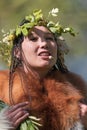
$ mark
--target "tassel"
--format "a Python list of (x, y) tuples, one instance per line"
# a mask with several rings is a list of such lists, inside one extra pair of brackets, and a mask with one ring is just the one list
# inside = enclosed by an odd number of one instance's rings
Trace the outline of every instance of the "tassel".
[(5, 114), (5, 111), (9, 108), (6, 106), (5, 108), (1, 110), (0, 115), (0, 130), (8, 130), (13, 129), (13, 128), (10, 121), (8, 119)]
[(75, 123), (75, 125), (69, 130), (85, 130), (85, 129), (82, 123), (80, 122), (79, 122)]

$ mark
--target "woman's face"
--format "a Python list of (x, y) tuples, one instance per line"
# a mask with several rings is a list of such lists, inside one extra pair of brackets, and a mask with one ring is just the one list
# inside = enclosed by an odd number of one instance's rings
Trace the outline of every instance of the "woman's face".
[(24, 58), (22, 59), (26, 59), (27, 62), (29, 66), (27, 66), (31, 68), (29, 69), (41, 70), (42, 68), (45, 72), (45, 70), (47, 71), (56, 63), (57, 57), (57, 45), (53, 35), (46, 27), (42, 26), (35, 26), (31, 33), (28, 35), (30, 36), (24, 37), (24, 41), (22, 43), (22, 49), (24, 56), (23, 56)]

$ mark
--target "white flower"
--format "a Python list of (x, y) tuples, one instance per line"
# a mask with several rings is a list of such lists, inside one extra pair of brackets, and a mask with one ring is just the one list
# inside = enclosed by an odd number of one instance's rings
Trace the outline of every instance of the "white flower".
[(64, 32), (69, 31), (70, 31), (70, 28), (68, 27), (64, 29)]
[(54, 8), (48, 13), (51, 14), (53, 16), (57, 16), (57, 14), (59, 11), (59, 9), (58, 8)]
[(4, 43), (9, 44), (8, 37), (9, 36), (7, 36), (3, 38), (2, 41)]

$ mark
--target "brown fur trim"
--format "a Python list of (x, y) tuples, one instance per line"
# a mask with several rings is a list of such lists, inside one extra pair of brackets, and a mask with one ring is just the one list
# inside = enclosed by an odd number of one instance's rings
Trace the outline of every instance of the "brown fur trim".
[[(21, 102), (26, 101), (26, 100), (30, 102), (29, 106), (30, 112), (31, 115), (38, 117), (42, 119), (40, 123), (44, 126), (40, 127), (40, 130), (67, 130), (73, 127), (76, 123), (80, 121), (80, 118), (79, 113), (80, 115), (79, 101), (84, 97), (81, 95), (81, 91), (79, 92), (80, 91), (74, 88), (77, 87), (71, 84), (73, 83), (70, 83), (66, 75), (58, 71), (56, 71), (47, 75), (48, 76), (41, 81), (39, 81), (35, 78), (29, 73), (27, 75), (21, 70), (16, 70), (18, 71), (14, 73), (14, 77), (12, 93), (13, 99), (15, 104)], [(8, 99), (8, 95), (6, 98), (4, 94), (3, 102), (4, 101), (10, 104)], [(9, 88), (4, 86), (3, 86), (3, 93)], [(0, 88), (1, 90), (1, 86)]]

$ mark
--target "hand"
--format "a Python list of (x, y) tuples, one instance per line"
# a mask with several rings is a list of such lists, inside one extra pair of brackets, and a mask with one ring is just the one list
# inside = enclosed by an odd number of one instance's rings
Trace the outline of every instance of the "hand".
[(29, 116), (28, 107), (27, 108), (28, 102), (22, 102), (24, 103), (20, 103), (10, 107), (8, 109), (5, 113), (8, 119), (11, 123), (13, 128), (16, 129), (22, 121), (23, 121)]
[(85, 116), (85, 115), (87, 112), (87, 105), (80, 103), (81, 116)]

